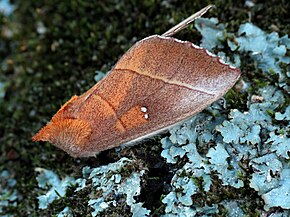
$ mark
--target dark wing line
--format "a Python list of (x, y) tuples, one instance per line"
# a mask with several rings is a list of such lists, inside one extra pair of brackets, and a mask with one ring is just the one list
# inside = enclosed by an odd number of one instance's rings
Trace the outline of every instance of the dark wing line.
[(98, 93), (96, 93), (92, 96), (96, 96), (99, 97), (102, 101), (108, 105), (108, 107), (110, 107), (113, 112), (116, 119), (116, 121), (117, 123), (118, 121), (123, 128), (125, 132), (126, 130), (126, 128), (124, 123), (119, 119), (117, 115), (116, 110), (110, 102), (108, 101)]

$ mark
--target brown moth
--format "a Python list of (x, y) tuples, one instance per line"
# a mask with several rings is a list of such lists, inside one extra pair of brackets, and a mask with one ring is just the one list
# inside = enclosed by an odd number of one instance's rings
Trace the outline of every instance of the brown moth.
[(93, 156), (102, 151), (151, 136), (171, 127), (177, 123), (184, 121), (202, 110), (225, 94), (235, 83), (239, 77), (241, 70), (224, 63), (217, 57), (206, 50), (186, 41), (180, 41), (170, 36), (184, 28), (191, 22), (206, 12), (206, 11), (213, 6), (209, 5), (160, 36), (156, 35), (150, 36), (138, 42), (125, 53), (116, 64), (108, 75), (81, 96), (74, 96), (67, 102), (60, 109), (52, 118), (50, 122), (33, 137), (33, 141), (49, 141), (65, 151), (74, 157), (80, 157)]

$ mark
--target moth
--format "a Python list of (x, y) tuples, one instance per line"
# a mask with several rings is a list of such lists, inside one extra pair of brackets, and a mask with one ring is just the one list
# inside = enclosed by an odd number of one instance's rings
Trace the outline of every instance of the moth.
[(83, 157), (94, 156), (102, 151), (139, 140), (159, 133), (189, 118), (202, 110), (225, 94), (235, 83), (240, 75), (240, 70), (230, 65), (226, 64), (220, 59), (206, 50), (187, 41), (183, 41), (170, 37), (187, 26), (191, 22), (202, 15), (213, 6), (209, 5), (180, 23), (161, 35), (153, 35), (139, 41), (128, 50), (119, 60), (107, 76), (82, 95), (73, 97), (61, 107), (48, 124), (41, 129), (31, 140), (36, 141), (49, 141), (69, 154), (74, 157)]

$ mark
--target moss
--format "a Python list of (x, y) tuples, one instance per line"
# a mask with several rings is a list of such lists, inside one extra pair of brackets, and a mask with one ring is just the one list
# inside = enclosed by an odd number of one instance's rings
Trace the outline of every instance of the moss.
[[(100, 154), (97, 158), (81, 159), (73, 159), (63, 152), (47, 143), (32, 143), (30, 138), (40, 127), (44, 125), (63, 103), (75, 94), (81, 94), (94, 84), (93, 78), (97, 70), (108, 71), (122, 54), (135, 42), (140, 39), (153, 34), (161, 34), (173, 25), (212, 1), (169, 1), (153, 0), (139, 1), (135, 0), (117, 1), (110, 0), (104, 1), (84, 1), (80, 0), (66, 1), (34, 1), (22, 0), (13, 2), (17, 8), (9, 18), (0, 13), (0, 27), (2, 32), (0, 42), (0, 51), (1, 63), (0, 82), (5, 83), (5, 96), (0, 101), (0, 169), (8, 169), (17, 181), (16, 187), (21, 195), (25, 195), (25, 200), (18, 201), (17, 207), (7, 207), (5, 212), (20, 216), (54, 215), (62, 209), (62, 205), (53, 204), (50, 209), (42, 213), (36, 210), (38, 206), (35, 175), (35, 168), (39, 167), (53, 170), (60, 174), (70, 174), (78, 176), (81, 168), (85, 165), (96, 166), (115, 161), (120, 158), (112, 149)], [(252, 16), (252, 21), (262, 29), (271, 31), (271, 24), (276, 25), (282, 34), (289, 33), (289, 18), (287, 14), (290, 6), (287, 0), (280, 1), (258, 1), (255, 7), (248, 9), (244, 7), (244, 1), (216, 1), (216, 8), (206, 15), (220, 18), (221, 22), (227, 23), (227, 27), (230, 31), (237, 30), (239, 25), (248, 20), (248, 11)], [(151, 145), (146, 144), (138, 149), (127, 149), (126, 155), (131, 156), (136, 155), (149, 165), (149, 175), (159, 181), (149, 181), (144, 187), (143, 193), (154, 192), (149, 199), (145, 196), (141, 197), (146, 207), (158, 211), (161, 205), (159, 198), (164, 192), (163, 182), (169, 183), (172, 175), (160, 156), (160, 148), (150, 152), (152, 147), (162, 146), (154, 141)], [(198, 43), (200, 37), (195, 29), (179, 33), (176, 37)], [(70, 192), (61, 204), (82, 204), (77, 201), (88, 198), (82, 193), (71, 199)], [(233, 101), (238, 100), (240, 106), (245, 102), (245, 96), (237, 96), (233, 93), (229, 93), (226, 97)], [(76, 215), (90, 212), (85, 205), (77, 208)], [(10, 30), (13, 34), (10, 38), (9, 34)]]

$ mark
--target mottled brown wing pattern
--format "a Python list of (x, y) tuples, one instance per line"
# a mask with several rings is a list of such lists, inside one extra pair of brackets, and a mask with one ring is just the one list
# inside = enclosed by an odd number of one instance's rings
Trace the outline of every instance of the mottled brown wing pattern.
[[(239, 76), (239, 70), (222, 63), (217, 57), (214, 57), (205, 50), (198, 47), (189, 42), (180, 42), (173, 38), (169, 38), (157, 36), (152, 36), (139, 42), (130, 49), (117, 63), (108, 76), (106, 82), (101, 82), (98, 89), (93, 94), (97, 94), (112, 105), (119, 120), (124, 128), (121, 136), (114, 141), (110, 140), (111, 145), (101, 141), (99, 135), (91, 139), (106, 149), (117, 146), (121, 144), (138, 138), (167, 127), (188, 118), (206, 107), (225, 93), (235, 83)], [(110, 138), (110, 130), (104, 138)], [(141, 108), (146, 108), (147, 112), (141, 112)], [(139, 112), (135, 109), (138, 108)]]
[(190, 117), (203, 109), (221, 96), (234, 85), (240, 74), (239, 70), (224, 63), (206, 50), (191, 43), (164, 36), (171, 36), (182, 29), (187, 27), (190, 23), (214, 6), (209, 5), (181, 22), (160, 36), (151, 36), (136, 43), (130, 50), (126, 52), (107, 76), (85, 93), (80, 96), (73, 96), (53, 117), (50, 122), (37, 133), (31, 140), (36, 141), (48, 141), (67, 152), (72, 156), (77, 157), (93, 156), (98, 152), (108, 149), (152, 135)]
[(189, 42), (180, 41), (173, 38), (155, 35), (144, 39), (134, 45), (129, 51), (125, 53), (106, 77), (85, 93), (78, 97), (76, 96), (62, 107), (47, 126), (41, 129), (39, 133), (34, 136), (33, 140), (51, 141), (74, 157), (86, 156), (92, 156), (101, 151), (115, 147), (158, 132), (186, 119), (202, 110), (223, 95), (226, 91), (232, 87), (239, 77), (240, 71), (222, 62), (204, 49), (198, 47)]

